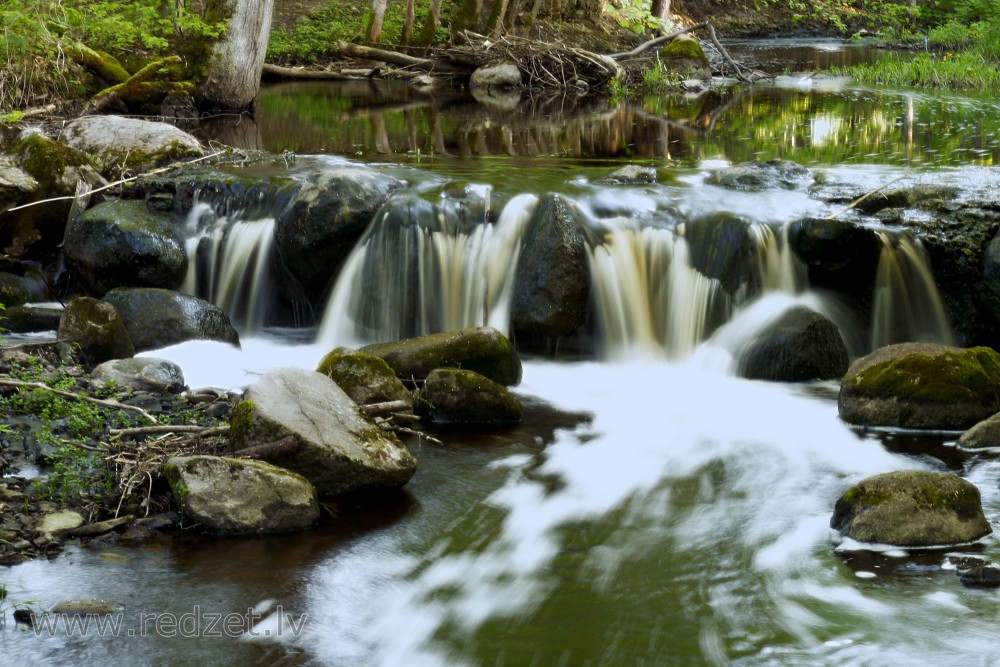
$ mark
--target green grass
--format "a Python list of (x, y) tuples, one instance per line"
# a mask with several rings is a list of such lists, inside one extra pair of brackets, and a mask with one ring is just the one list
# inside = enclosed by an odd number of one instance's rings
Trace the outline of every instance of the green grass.
[(921, 53), (911, 59), (891, 59), (878, 63), (842, 68), (832, 68), (830, 73), (849, 76), (861, 82), (880, 86), (934, 88), (957, 90), (974, 90), (986, 92), (1000, 92), (1000, 73), (995, 62), (976, 49), (958, 53), (946, 52), (942, 54)]

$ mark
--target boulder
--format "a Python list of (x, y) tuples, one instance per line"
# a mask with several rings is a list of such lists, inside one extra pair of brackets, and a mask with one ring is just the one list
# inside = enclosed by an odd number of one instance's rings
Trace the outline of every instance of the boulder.
[(169, 360), (150, 358), (128, 358), (111, 360), (98, 365), (91, 372), (92, 379), (99, 387), (113, 380), (119, 389), (130, 392), (148, 392), (156, 394), (177, 394), (184, 390), (185, 384), (182, 369), (175, 363)]
[(169, 290), (152, 288), (117, 288), (105, 294), (104, 300), (114, 306), (121, 316), (137, 352), (160, 348), (190, 340), (211, 340), (228, 343), (239, 347), (239, 335), (223, 310), (201, 299)]
[(306, 477), (323, 497), (403, 486), (416, 470), (416, 460), (394, 435), (382, 429), (362, 414), (350, 398), (333, 380), (319, 373), (295, 368), (287, 368), (269, 372), (247, 389), (231, 420), (231, 442), (235, 449), (270, 443), (291, 436), (297, 445), (295, 451), (279, 461), (281, 465)]
[(958, 444), (963, 447), (970, 449), (985, 449), (1000, 448), (1000, 414), (996, 414), (976, 424), (962, 434), (958, 440)]
[(4, 272), (0, 272), (0, 303), (7, 307), (20, 306), (28, 302), (31, 298), (31, 292), (20, 277), (11, 273)]
[(31, 333), (57, 330), (63, 313), (64, 308), (57, 306), (29, 305), (22, 305), (6, 309), (0, 317), (0, 326), (14, 333)]
[(839, 272), (845, 269), (864, 273), (868, 285), (873, 284), (878, 259), (882, 246), (874, 230), (849, 222), (836, 219), (807, 217), (795, 220), (790, 224), (787, 235), (789, 245), (795, 254), (802, 262), (811, 267), (815, 266), (827, 272)]
[(155, 287), (174, 289), (181, 285), (186, 275), (188, 261), (184, 243), (179, 227), (170, 217), (150, 211), (144, 201), (116, 200), (100, 204), (86, 211), (70, 224), (66, 232), (64, 255), (67, 267), (83, 284), (90, 293), (99, 297), (115, 287)]
[(873, 426), (955, 430), (964, 430), (1000, 411), (1000, 354), (990, 348), (980, 347), (967, 349), (927, 343), (903, 343), (883, 347), (852, 363), (842, 383), (838, 403), (841, 418), (850, 423)]
[(420, 411), (435, 422), (457, 424), (492, 425), (506, 425), (520, 422), (522, 415), (522, 407), (519, 401), (503, 386), (473, 371), (449, 368), (433, 370), (428, 376), (421, 393)]
[(53, 512), (45, 515), (38, 526), (37, 531), (43, 534), (48, 533), (54, 535), (60, 535), (78, 528), (84, 524), (84, 518), (80, 513), (69, 510)]
[(304, 477), (288, 470), (260, 461), (199, 455), (168, 459), (164, 470), (178, 504), (185, 518), (219, 534), (275, 533), (306, 529), (317, 521), (320, 513), (316, 490)]
[(316, 371), (329, 377), (358, 405), (392, 401), (404, 401), (412, 406), (413, 400), (412, 394), (403, 384), (384, 360), (377, 356), (344, 348), (337, 348), (323, 357)]
[(699, 41), (691, 35), (685, 34), (676, 37), (665, 45), (658, 53), (658, 59), (666, 69), (683, 77), (687, 78), (710, 79), (712, 75), (710, 64)]
[(135, 350), (123, 320), (114, 306), (106, 302), (90, 297), (79, 297), (69, 302), (63, 312), (58, 325), (58, 338), (75, 342), (79, 346), (81, 354), (93, 365), (113, 359), (124, 359), (134, 356)]
[(20, 203), (39, 189), (39, 183), (19, 166), (15, 162), (12, 156), (5, 154), (0, 154), (0, 211)]
[(798, 306), (787, 311), (760, 333), (743, 352), (738, 373), (745, 378), (786, 382), (837, 379), (842, 377), (848, 368), (849, 360), (845, 344), (837, 327), (828, 319), (804, 306)]
[(315, 303), (324, 292), (341, 265), (372, 221), (375, 214), (393, 192), (404, 185), (401, 181), (368, 168), (353, 166), (345, 166), (312, 173), (305, 181), (289, 214), (278, 219), (275, 234), (276, 244), (287, 267), (302, 285), (306, 297)]
[(499, 88), (504, 89), (519, 88), (522, 84), (522, 77), (517, 65), (511, 62), (503, 62), (479, 67), (472, 74), (470, 80), (470, 88)]
[(878, 196), (868, 197), (859, 202), (856, 207), (861, 211), (868, 214), (873, 214), (887, 208), (904, 208), (911, 207), (929, 209), (937, 208), (941, 203), (953, 200), (959, 194), (959, 189), (953, 186), (925, 183), (903, 188), (881, 191)]
[(151, 166), (188, 157), (201, 156), (204, 151), (199, 141), (191, 135), (168, 123), (141, 120), (111, 115), (83, 116), (64, 125), (61, 137), (69, 147), (94, 156), (103, 164), (112, 164), (121, 169), (133, 169), (141, 171)]
[(811, 172), (806, 168), (794, 162), (778, 159), (762, 162), (746, 163), (715, 171), (706, 178), (706, 183), (732, 190), (756, 192), (772, 189), (783, 189), (794, 190), (807, 184), (811, 178)]
[(520, 380), (522, 371), (520, 359), (510, 342), (501, 332), (491, 327), (476, 327), (428, 335), (399, 341), (373, 344), (363, 347), (361, 351), (384, 359), (402, 381), (422, 381), (434, 370), (440, 368), (460, 368), (474, 371), (504, 386), (516, 385)]
[(723, 289), (731, 295), (745, 285), (759, 283), (756, 266), (756, 248), (749, 232), (747, 221), (731, 213), (721, 212), (687, 222), (684, 227), (684, 236), (689, 246), (691, 266), (706, 277), (719, 280)]
[(863, 542), (912, 548), (953, 546), (974, 542), (990, 534), (992, 529), (983, 512), (979, 491), (976, 486), (954, 474), (919, 471), (898, 471), (874, 476), (863, 480), (846, 491), (836, 503), (830, 526), (848, 537)]
[(515, 275), (511, 311), (512, 325), (517, 336), (549, 338), (557, 338), (572, 334), (584, 323), (588, 310), (591, 279), (586, 247), (574, 212), (559, 195), (547, 195), (537, 206), (525, 229)]

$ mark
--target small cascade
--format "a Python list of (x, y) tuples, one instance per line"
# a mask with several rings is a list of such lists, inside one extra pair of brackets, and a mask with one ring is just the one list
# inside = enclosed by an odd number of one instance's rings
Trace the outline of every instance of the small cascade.
[(922, 243), (906, 234), (894, 236), (881, 231), (878, 235), (883, 245), (879, 259), (873, 296), (871, 342), (872, 349), (898, 342), (926, 342), (954, 344), (954, 338), (942, 300), (934, 281)]
[(464, 218), (461, 207), (452, 206), (446, 201), (436, 204), (418, 198), (402, 199), (381, 213), (346, 262), (325, 309), (317, 341), (327, 346), (391, 340), (466, 327), (487, 324), (507, 332), (511, 293), (523, 229), (538, 199), (533, 195), (521, 195), (508, 202), (494, 225)]
[(796, 258), (787, 241), (787, 226), (780, 229), (780, 237), (771, 226), (760, 224), (748, 225), (748, 231), (755, 244), (756, 269), (760, 279), (761, 291), (778, 291), (794, 294), (802, 292), (808, 285), (807, 271), (805, 265)]
[(592, 247), (589, 255), (594, 288), (598, 324), (605, 356), (616, 357), (647, 356), (686, 357), (703, 340), (713, 315), (727, 314), (730, 306), (728, 297), (717, 281), (704, 276), (690, 266), (687, 242), (670, 230), (648, 227), (640, 229), (614, 229), (607, 232), (603, 243)]

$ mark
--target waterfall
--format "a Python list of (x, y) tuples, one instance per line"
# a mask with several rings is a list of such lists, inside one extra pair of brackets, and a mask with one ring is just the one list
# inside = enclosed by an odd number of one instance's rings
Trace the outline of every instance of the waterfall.
[(927, 342), (955, 344), (946, 312), (931, 272), (926, 254), (920, 241), (904, 234), (893, 237), (883, 231), (877, 234), (882, 242), (873, 295), (871, 341), (872, 349), (897, 342)]
[(523, 229), (538, 199), (533, 195), (519, 195), (507, 203), (495, 224), (465, 220), (458, 209), (445, 202), (435, 204), (416, 198), (398, 201), (381, 213), (345, 263), (325, 308), (317, 342), (328, 346), (390, 340), (471, 326), (490, 325), (507, 332), (512, 288)]

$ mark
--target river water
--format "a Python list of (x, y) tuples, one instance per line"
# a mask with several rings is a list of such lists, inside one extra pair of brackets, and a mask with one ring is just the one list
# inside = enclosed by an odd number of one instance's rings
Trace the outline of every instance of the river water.
[[(55, 560), (12, 567), (5, 575), (8, 604), (31, 601), (40, 610), (71, 597), (105, 597), (123, 605), (120, 631), (69, 636), (64, 627), (42, 637), (8, 624), (0, 632), (4, 661), (11, 664), (512, 665), (990, 665), (1000, 663), (996, 592), (963, 588), (944, 554), (869, 550), (840, 542), (828, 526), (834, 502), (851, 484), (869, 475), (899, 469), (953, 470), (979, 486), (990, 522), (1000, 522), (1000, 464), (958, 452), (949, 438), (867, 437), (854, 433), (836, 417), (836, 383), (778, 384), (738, 379), (732, 372), (740, 346), (759, 326), (794, 304), (805, 303), (837, 320), (854, 355), (892, 338), (947, 340), (951, 332), (934, 313), (934, 287), (917, 279), (888, 289), (887, 312), (919, 313), (909, 328), (886, 334), (842, 315), (836, 299), (811, 289), (782, 243), (782, 224), (796, 217), (834, 212), (801, 189), (738, 194), (704, 184), (707, 173), (732, 163), (781, 157), (803, 163), (825, 179), (859, 192), (907, 174), (922, 182), (953, 181), (995, 189), (1000, 117), (995, 100), (913, 91), (878, 91), (797, 71), (809, 56), (795, 55), (773, 86), (624, 102), (536, 99), (510, 109), (488, 109), (455, 96), (429, 96), (391, 86), (276, 85), (264, 91), (258, 120), (261, 140), (270, 151), (294, 150), (302, 163), (360, 160), (404, 178), (422, 199), (440, 206), (458, 190), (492, 211), (490, 227), (419, 228), (450, 260), (431, 253), (424, 264), (456, 270), (457, 293), (426, 299), (439, 306), (423, 325), (386, 319), (379, 327), (357, 327), (366, 292), (398, 293), (387, 270), (384, 285), (333, 289), (329, 305), (306, 330), (269, 326), (245, 331), (243, 352), (204, 342), (158, 352), (182, 362), (190, 386), (242, 387), (267, 368), (289, 364), (312, 368), (332, 345), (393, 336), (399, 327), (476, 324), (479, 317), (505, 328), (504, 267), (515, 264), (520, 215), (548, 191), (566, 196), (603, 240), (591, 247), (591, 271), (597, 288), (593, 349), (582, 358), (524, 357), (524, 382), (515, 390), (527, 408), (522, 426), (490, 434), (441, 433), (445, 446), (410, 442), (421, 468), (404, 490), (376, 506), (341, 504), (313, 530), (291, 536), (221, 539), (183, 536), (149, 544), (75, 547)], [(759, 291), (723, 296), (690, 268), (685, 235), (696, 221), (720, 212), (740, 214), (759, 244)], [(660, 177), (656, 185), (611, 189), (593, 182), (627, 162), (655, 166)], [(906, 275), (921, 276), (923, 256), (911, 239), (894, 236), (882, 257), (907, 264)], [(350, 287), (369, 257), (362, 242), (337, 282)], [(812, 56), (846, 58), (842, 46), (823, 42)], [(978, 550), (997, 559), (1000, 547), (990, 538)], [(266, 617), (250, 636), (247, 613)], [(230, 625), (206, 626), (227, 613)], [(409, 261), (398, 248), (388, 262)], [(378, 219), (365, 241), (379, 238)]]

